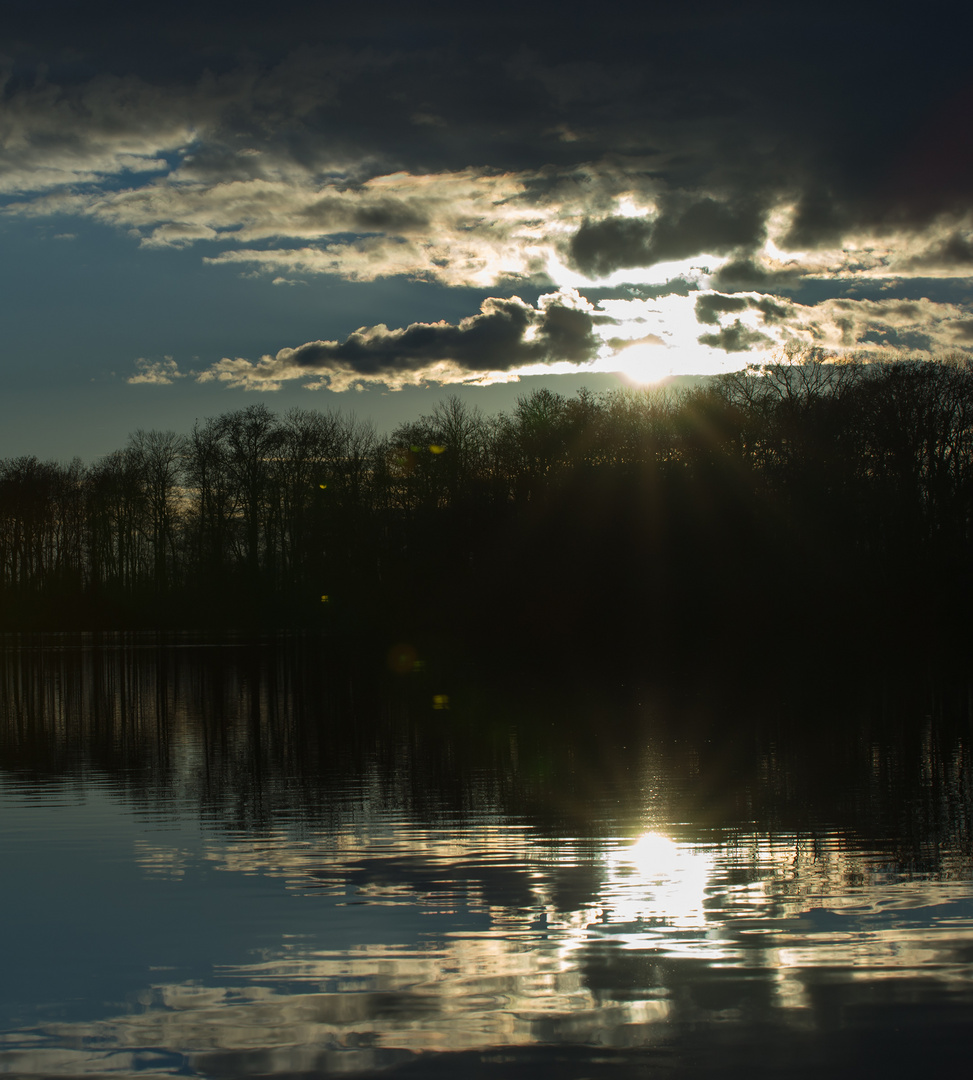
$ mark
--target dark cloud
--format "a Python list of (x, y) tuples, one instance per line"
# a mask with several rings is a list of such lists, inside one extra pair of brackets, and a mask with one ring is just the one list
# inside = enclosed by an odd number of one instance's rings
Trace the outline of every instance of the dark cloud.
[[(181, 117), (197, 127), (205, 144), (195, 148), (195, 175), (220, 176), (219, 164), (253, 174), (282, 159), (311, 169), (337, 160), (369, 176), (399, 168), (414, 172), (477, 167), (569, 174), (610, 156), (651, 158), (641, 187), (669, 198), (654, 226), (614, 221), (590, 204), (591, 222), (571, 246), (578, 265), (598, 272), (688, 256), (702, 250), (731, 252), (761, 239), (762, 207), (785, 197), (799, 207), (790, 239), (801, 247), (833, 242), (859, 223), (879, 228), (927, 221), (969, 201), (973, 129), (960, 76), (968, 64), (961, 34), (945, 35), (904, 12), (874, 19), (874, 7), (855, 0), (840, 5), (822, 0), (813, 13), (766, 0), (735, 4), (699, 1), (683, 11), (670, 4), (645, 4), (619, 21), (600, 12), (585, 12), (583, 35), (561, 7), (496, 2), (488, 18), (461, 5), (429, 2), (408, 10), (388, 0), (339, 5), (283, 0), (269, 8), (220, 0), (177, 1), (148, 13), (117, 0), (7, 5), (0, 56), (5, 104), (17, 108), (46, 83), (52, 107), (114, 76), (119, 100), (151, 96), (138, 109), (145, 126)], [(860, 89), (855, 76), (869, 57), (879, 57), (888, 75), (879, 94)], [(119, 121), (104, 105), (77, 111), (78, 134)], [(253, 145), (264, 151), (264, 159), (233, 157)]]
[(427, 228), (430, 223), (429, 216), (415, 206), (396, 199), (372, 199), (356, 205), (349, 204), (348, 200), (328, 196), (317, 201), (301, 212), (300, 217), (317, 227), (332, 228), (336, 231), (353, 230), (367, 232), (408, 233)]
[[(719, 325), (721, 315), (729, 313), (737, 313), (747, 310), (754, 310), (760, 313), (764, 324), (770, 326), (788, 324), (793, 318), (796, 310), (793, 305), (774, 297), (766, 296), (761, 297), (704, 293), (695, 302), (695, 313), (698, 322), (707, 325)], [(753, 344), (769, 341), (761, 334), (751, 340)], [(712, 343), (712, 335), (708, 335), (704, 343)]]
[(806, 271), (798, 267), (781, 270), (767, 271), (760, 266), (751, 258), (739, 258), (726, 263), (716, 271), (712, 279), (713, 286), (721, 290), (737, 290), (795, 288), (800, 282)]
[(920, 255), (908, 261), (908, 267), (918, 269), (925, 267), (935, 267), (965, 269), (973, 265), (973, 243), (969, 237), (961, 232), (955, 231), (947, 237), (933, 245)]
[[(56, 86), (79, 85), (99, 74), (139, 77), (154, 86), (193, 85), (206, 73), (216, 80), (246, 70), (248, 91), (225, 116), (224, 133), (263, 133), (302, 155), (315, 136), (343, 145), (372, 146), (412, 167), (489, 163), (506, 168), (590, 160), (605, 152), (655, 151), (661, 155), (657, 175), (675, 189), (745, 196), (769, 184), (779, 191), (797, 181), (799, 194), (817, 178), (842, 207), (884, 178), (887, 199), (928, 201), (938, 189), (958, 190), (966, 178), (963, 101), (955, 94), (956, 74), (967, 69), (962, 35), (945, 35), (904, 12), (874, 19), (874, 8), (859, 1), (816, 4), (813, 14), (768, 0), (747, 3), (646, 4), (625, 14), (624, 25), (606, 12), (584, 11), (584, 33), (559, 4), (496, 2), (488, 15), (462, 5), (426, 2), (410, 8), (385, 0), (339, 5), (284, 0), (271, 6), (215, 0), (169, 2), (148, 12), (117, 0), (88, 3), (6, 5), (2, 51), (12, 56), (11, 91), (31, 86), (41, 69)], [(878, 57), (890, 75), (879, 93), (859, 89), (855, 78), (869, 57)], [(900, 158), (907, 141), (914, 155)]]
[[(363, 282), (398, 278), (524, 294), (527, 282), (559, 284), (563, 259), (591, 278), (712, 254), (717, 293), (700, 299), (696, 316), (728, 352), (766, 343), (767, 338), (733, 319), (744, 312), (775, 335), (792, 316), (778, 292), (802, 293), (811, 274), (833, 295), (853, 293), (856, 277), (898, 274), (918, 266), (965, 275), (973, 264), (969, 219), (973, 150), (965, 39), (903, 10), (875, 19), (873, 4), (822, 0), (812, 11), (767, 0), (699, 0), (688, 8), (648, 2), (624, 17), (589, 8), (582, 22), (544, 0), (531, 6), (499, 0), (488, 11), (430, 0), (412, 9), (384, 0), (338, 5), (282, 0), (271, 7), (216, 0), (177, 0), (148, 14), (119, 0), (11, 5), (0, 46), (0, 213), (36, 219), (90, 216), (156, 248), (206, 243), (211, 264), (245, 263), (270, 281), (322, 275)], [(468, 322), (369, 331), (295, 351), (296, 363), (320, 362), (406, 370), (437, 356), (480, 372), (509, 350), (505, 368), (553, 357), (583, 364), (592, 354), (593, 315), (569, 304), (526, 313), (512, 300), (498, 301)], [(688, 295), (696, 286), (680, 281), (632, 296)], [(782, 254), (777, 265), (761, 249), (768, 230)], [(314, 332), (342, 336), (348, 326), (337, 322)], [(633, 206), (657, 208), (643, 217), (622, 216)], [(742, 294), (776, 294), (758, 303)]]
[(969, 343), (973, 344), (973, 319), (966, 319), (954, 322), (951, 327), (953, 339), (959, 343)]
[(973, 264), (973, 244), (969, 236), (955, 233), (941, 244), (938, 254), (941, 262), (949, 265), (965, 267)]
[(792, 322), (797, 311), (796, 307), (776, 297), (744, 295), (727, 295), (716, 293), (704, 293), (696, 299), (695, 312), (698, 323), (720, 327), (716, 332), (702, 335), (697, 339), (700, 343), (722, 349), (727, 352), (746, 352), (753, 348), (775, 345), (774, 339), (742, 323), (738, 317), (730, 326), (720, 326), (720, 316), (751, 310), (759, 312), (764, 324), (768, 326), (786, 326)]
[(350, 370), (366, 378), (428, 369), (438, 363), (450, 363), (473, 374), (511, 370), (531, 364), (564, 361), (582, 364), (593, 358), (598, 345), (590, 312), (550, 300), (535, 309), (516, 297), (508, 300), (490, 299), (482, 303), (481, 312), (458, 323), (415, 323), (403, 329), (388, 330), (384, 325), (357, 331), (342, 342), (313, 342), (277, 353), (277, 360), (324, 375), (331, 368)]
[(834, 193), (815, 185), (800, 195), (791, 226), (782, 243), (789, 249), (804, 249), (822, 246), (840, 246), (844, 233), (850, 229), (854, 221), (854, 215), (849, 212), (849, 208), (841, 204)]
[(595, 277), (606, 276), (617, 269), (651, 265), (652, 261), (649, 252), (653, 230), (652, 224), (642, 219), (613, 217), (594, 222), (586, 222), (571, 240), (569, 250), (572, 263), (585, 274)]
[[(687, 297), (700, 291), (700, 283), (680, 277), (676, 277), (655, 285), (637, 285), (628, 284), (610, 287), (584, 287), (583, 292), (584, 297), (597, 306), (606, 301), (620, 300), (629, 301), (646, 301), (672, 297)], [(602, 323), (616, 321), (612, 318), (595, 314), (592, 319), (595, 325)]]
[(770, 297), (763, 297), (752, 302), (752, 307), (761, 312), (765, 325), (778, 325), (783, 324), (792, 318), (795, 309), (791, 304), (783, 303)]
[(756, 347), (772, 346), (775, 342), (767, 336), (742, 324), (738, 319), (731, 326), (721, 328), (717, 333), (701, 335), (697, 340), (702, 344), (721, 349), (730, 353), (740, 353), (747, 352)]
[(608, 339), (607, 343), (617, 354), (635, 346), (644, 345), (659, 346), (664, 347), (666, 343), (663, 338), (656, 334), (651, 333), (637, 338), (629, 339), (614, 338)]
[(677, 277), (655, 286), (642, 285), (632, 290), (635, 295), (645, 298), (658, 298), (675, 295), (687, 297), (692, 293), (698, 291), (700, 287), (698, 283), (681, 277)]
[(729, 204), (706, 198), (691, 202), (680, 200), (674, 205), (665, 207), (654, 225), (651, 248), (656, 261), (686, 258), (705, 252), (720, 254), (739, 248), (754, 245), (762, 241), (765, 235), (762, 208), (751, 203)]
[(529, 345), (533, 349), (540, 349), (540, 360), (564, 360), (582, 365), (591, 359), (597, 346), (597, 341), (592, 331), (595, 322), (603, 323), (607, 321), (604, 317), (594, 317), (585, 310), (553, 304), (545, 308), (539, 321), (537, 338)]
[(931, 351), (934, 344), (932, 336), (921, 331), (895, 328), (886, 326), (874, 328), (866, 331), (859, 336), (857, 344), (867, 346), (878, 346), (891, 352), (905, 353), (926, 352)]
[[(954, 220), (968, 213), (971, 191), (969, 176), (973, 174), (973, 136), (965, 131), (953, 138), (956, 157), (969, 161), (970, 170), (961, 178), (954, 172), (931, 176), (923, 170), (927, 186), (917, 186), (912, 178), (906, 183), (898, 184), (871, 176), (866, 166), (857, 174), (843, 175), (823, 161), (818, 169), (809, 169), (797, 180), (801, 187), (791, 227), (780, 241), (786, 250), (799, 250), (840, 247), (845, 237), (855, 232), (882, 238), (905, 232), (919, 232), (935, 222)], [(944, 254), (952, 251), (963, 262), (966, 246), (962, 239), (955, 238), (943, 245)], [(898, 152), (906, 153), (906, 145), (899, 145)]]
[(651, 266), (660, 262), (688, 258), (705, 253), (719, 254), (756, 245), (765, 235), (762, 209), (751, 203), (732, 205), (708, 197), (692, 201), (681, 199), (664, 202), (660, 214), (653, 220), (612, 217), (595, 222), (586, 222), (570, 241), (569, 250), (571, 260), (577, 268), (592, 276), (604, 276), (618, 269)]
[(718, 324), (720, 314), (731, 312), (740, 312), (751, 308), (751, 301), (749, 297), (726, 296), (714, 293), (707, 293), (702, 295), (696, 300), (695, 309), (697, 320), (701, 323), (712, 325)]

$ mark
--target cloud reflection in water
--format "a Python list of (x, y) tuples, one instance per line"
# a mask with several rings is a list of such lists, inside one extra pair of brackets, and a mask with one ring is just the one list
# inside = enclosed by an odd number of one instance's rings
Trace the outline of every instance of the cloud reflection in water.
[[(207, 839), (195, 857), (197, 870), (278, 880), (297, 903), (294, 923), (251, 949), (251, 961), (214, 968), (210, 985), (181, 981), (154, 984), (124, 1013), (93, 1024), (48, 1024), (40, 1041), (0, 1048), (3, 1069), (28, 1075), (170, 1075), (187, 1069), (209, 1075), (329, 1073), (392, 1068), (423, 1055), (548, 1046), (651, 1048), (702, 1021), (756, 1019), (787, 1029), (826, 1022), (819, 999), (824, 979), (845, 1009), (861, 1008), (863, 990), (877, 979), (900, 979), (907, 998), (916, 979), (938, 980), (945, 995), (970, 1003), (973, 984), (965, 959), (973, 945), (973, 893), (968, 880), (908, 880), (877, 853), (850, 849), (840, 835), (822, 835), (813, 844), (795, 837), (738, 836), (736, 844), (689, 844), (659, 833), (600, 841), (544, 838), (528, 827), (486, 822), (473, 830), (427, 829), (390, 821), (297, 838), (284, 829), (252, 839)], [(167, 863), (163, 844), (138, 843), (134, 856), (148, 875)], [(193, 856), (185, 844), (173, 847), (171, 864), (188, 873)], [(359, 941), (347, 940), (347, 925), (358, 927)], [(157, 1047), (179, 1047), (180, 1054), (159, 1054)]]

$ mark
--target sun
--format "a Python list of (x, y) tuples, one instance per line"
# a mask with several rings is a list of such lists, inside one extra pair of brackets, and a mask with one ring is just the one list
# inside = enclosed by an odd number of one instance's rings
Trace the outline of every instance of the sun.
[(619, 373), (632, 383), (647, 385), (661, 381), (670, 373), (657, 345), (636, 343), (619, 351), (613, 359), (613, 365)]

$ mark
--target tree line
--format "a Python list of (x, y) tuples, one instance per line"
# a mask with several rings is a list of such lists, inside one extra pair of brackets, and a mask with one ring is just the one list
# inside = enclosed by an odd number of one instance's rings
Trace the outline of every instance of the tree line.
[(752, 368), (679, 391), (653, 387), (565, 397), (544, 388), (524, 395), (511, 412), (487, 416), (453, 396), (387, 435), (344, 413), (294, 410), (278, 416), (261, 403), (197, 423), (190, 433), (135, 430), (124, 447), (89, 465), (24, 457), (0, 460), (0, 627), (7, 630), (143, 627), (319, 627), (345, 633), (380, 628), (392, 635), (430, 633), (521, 649), (551, 641), (572, 656), (627, 649), (718, 651), (754, 656), (785, 641), (959, 641), (967, 632), (973, 511), (973, 368), (960, 357), (940, 361), (802, 362)]

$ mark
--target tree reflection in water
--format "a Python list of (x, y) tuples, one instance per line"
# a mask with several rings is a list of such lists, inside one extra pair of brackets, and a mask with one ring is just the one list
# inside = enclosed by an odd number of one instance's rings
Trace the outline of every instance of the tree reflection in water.
[(970, 757), (967, 716), (863, 708), (807, 726), (785, 710), (740, 719), (740, 713), (676, 715), (640, 689), (546, 695), (546, 709), (522, 686), (498, 700), (468, 682), (423, 674), (451, 699), (450, 711), (432, 709), (428, 681), (380, 684), (328, 665), (317, 643), (210, 648), (126, 638), (110, 646), (8, 650), (2, 655), (0, 773), (10, 940), (0, 1001), (0, 1070), (23, 1075), (265, 1075), (324, 1074), (633, 1076), (669, 1070), (692, 1075), (806, 1075), (876, 1068), (891, 1075), (958, 1064), (973, 1011)]

